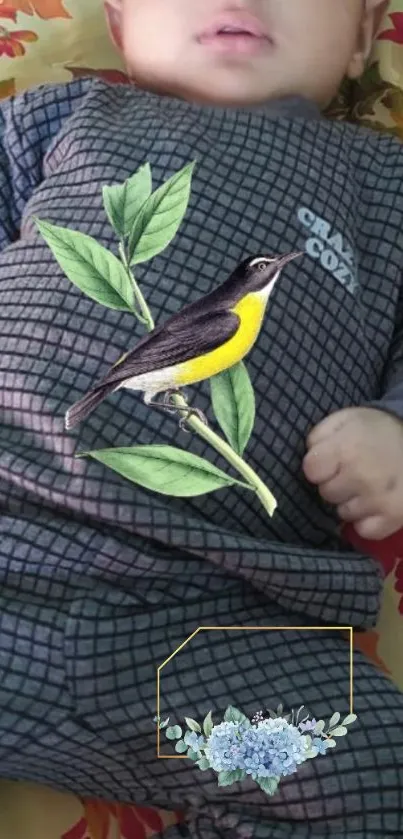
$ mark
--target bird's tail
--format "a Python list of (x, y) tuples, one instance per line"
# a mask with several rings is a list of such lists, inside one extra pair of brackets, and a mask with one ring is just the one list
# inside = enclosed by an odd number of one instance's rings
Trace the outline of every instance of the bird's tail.
[(74, 404), (66, 413), (65, 418), (65, 427), (68, 431), (77, 425), (87, 418), (90, 413), (116, 388), (116, 382), (111, 385), (100, 386), (92, 389), (81, 399)]

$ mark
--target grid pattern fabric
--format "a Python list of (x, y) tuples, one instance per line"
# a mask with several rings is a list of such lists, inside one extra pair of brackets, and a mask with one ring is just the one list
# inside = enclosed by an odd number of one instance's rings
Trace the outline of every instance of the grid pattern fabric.
[[(224, 628), (200, 632), (161, 672), (161, 712), (177, 722), (235, 705), (251, 716), (261, 707), (306, 705), (316, 717), (349, 710), (348, 646), (333, 625), (373, 626), (378, 612), (382, 581), (376, 563), (342, 545), (335, 514), (303, 479), (301, 465), (307, 431), (324, 416), (346, 406), (375, 402), (403, 416), (400, 369), (403, 361), (401, 271), (403, 215), (403, 150), (395, 140), (324, 120), (303, 101), (247, 111), (202, 108), (96, 80), (36, 90), (4, 105), (1, 157), (0, 370), (0, 776), (40, 782), (79, 794), (188, 810), (189, 826), (172, 828), (166, 839), (187, 835), (209, 839), (237, 837), (378, 839), (402, 835), (403, 825), (403, 696), (362, 655), (355, 655), (355, 710), (360, 719), (334, 753), (303, 766), (271, 800), (253, 784), (222, 789), (213, 777), (182, 761), (155, 758), (156, 669), (199, 625)], [(74, 434), (64, 431), (64, 413), (143, 333), (130, 314), (107, 310), (88, 299), (63, 276), (35, 227), (34, 216), (91, 234), (113, 251), (117, 247), (102, 208), (101, 185), (124, 180), (148, 159), (157, 185), (194, 158), (197, 162), (189, 211), (174, 244), (147, 266), (138, 266), (137, 277), (157, 322), (213, 288), (248, 254), (307, 250), (305, 258), (288, 266), (272, 297), (262, 333), (247, 363), (257, 396), (257, 419), (247, 458), (276, 494), (280, 509), (269, 522), (254, 499), (239, 487), (196, 499), (170, 499), (141, 490), (95, 462), (74, 457), (75, 451), (154, 442), (184, 446), (224, 466), (205, 444), (183, 434), (171, 418), (146, 408), (136, 394), (111, 395)], [(320, 240), (334, 254), (317, 260), (300, 212), (309, 210)], [(191, 399), (212, 419), (207, 384), (192, 388)], [(355, 281), (352, 290), (341, 281), (352, 253)], [(333, 261), (342, 250), (344, 270)]]

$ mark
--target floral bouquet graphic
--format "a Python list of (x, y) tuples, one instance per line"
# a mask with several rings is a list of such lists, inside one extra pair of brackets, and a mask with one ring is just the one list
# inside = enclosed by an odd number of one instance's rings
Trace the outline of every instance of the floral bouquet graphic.
[(221, 722), (214, 724), (211, 710), (201, 726), (196, 720), (185, 718), (185, 731), (180, 725), (169, 726), (169, 718), (159, 724), (160, 729), (164, 731), (169, 741), (176, 740), (175, 751), (195, 762), (201, 771), (213, 770), (217, 776), (219, 786), (228, 786), (251, 777), (268, 796), (274, 796), (283, 777), (294, 774), (302, 763), (325, 754), (337, 746), (337, 739), (348, 734), (348, 728), (357, 718), (355, 714), (349, 714), (342, 720), (339, 712), (334, 713), (326, 726), (325, 720), (312, 719), (303, 706), (287, 715), (283, 715), (283, 708), (281, 704), (276, 711), (260, 711), (250, 720), (237, 708), (229, 706)]

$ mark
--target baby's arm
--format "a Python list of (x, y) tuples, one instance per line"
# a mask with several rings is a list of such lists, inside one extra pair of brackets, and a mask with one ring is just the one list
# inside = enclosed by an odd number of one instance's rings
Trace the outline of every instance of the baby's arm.
[(44, 158), (51, 144), (58, 136), (65, 123), (79, 105), (92, 81), (85, 80), (63, 85), (53, 85), (43, 86), (3, 101), (0, 105), (0, 251), (11, 245), (19, 239), (24, 209), (34, 191), (44, 179)]
[(2, 251), (19, 239), (24, 209), (34, 190), (43, 181), (43, 157), (46, 147), (49, 133), (46, 129), (47, 111), (44, 99), (46, 95), (45, 87), (4, 101), (0, 106), (0, 129), (1, 133), (0, 158), (0, 250)]
[(15, 193), (15, 185), (14, 181), (15, 171), (13, 164), (12, 154), (10, 154), (10, 144), (14, 139), (15, 132), (12, 127), (12, 112), (13, 100), (9, 100), (0, 107), (0, 225), (0, 247), (1, 251), (19, 238), (20, 211)]
[(304, 469), (307, 479), (318, 486), (322, 498), (337, 507), (341, 521), (352, 523), (359, 536), (368, 540), (383, 540), (403, 528), (403, 297), (402, 293), (401, 309), (384, 374), (381, 398), (365, 407), (350, 408), (331, 415), (313, 429), (307, 440), (307, 454), (304, 461)]

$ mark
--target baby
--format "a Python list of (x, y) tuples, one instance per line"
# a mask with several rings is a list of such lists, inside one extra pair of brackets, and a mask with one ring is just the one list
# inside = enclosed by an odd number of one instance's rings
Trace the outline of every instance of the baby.
[[(1, 517), (0, 532), (0, 776), (41, 782), (79, 794), (185, 810), (188, 827), (173, 828), (167, 837), (282, 839), (383, 839), (403, 834), (403, 696), (362, 655), (354, 656), (354, 709), (359, 719), (335, 751), (305, 764), (270, 798), (252, 781), (222, 788), (212, 772), (202, 772), (190, 762), (156, 757), (156, 669), (170, 658), (160, 673), (161, 714), (175, 724), (213, 711), (215, 721), (230, 703), (250, 717), (261, 707), (306, 705), (317, 718), (349, 710), (349, 650), (337, 627), (366, 628), (377, 621), (382, 582), (375, 562), (352, 552), (341, 540), (341, 523), (351, 522), (362, 537), (381, 539), (403, 527), (403, 288), (402, 283), (403, 149), (395, 139), (323, 119), (322, 112), (346, 74), (355, 79), (362, 72), (379, 19), (388, 4), (377, 0), (127, 0), (106, 4), (111, 33), (124, 54), (133, 86), (87, 80), (35, 90), (4, 104), (0, 179)], [(103, 309), (68, 283), (37, 231), (35, 217), (88, 233), (113, 250), (117, 244), (102, 208), (102, 185), (123, 181), (148, 160), (157, 186), (192, 160), (197, 160), (188, 214), (171, 247), (135, 273), (157, 323), (217, 286), (246, 255), (305, 251), (305, 258), (289, 264), (276, 286), (260, 337), (247, 361), (257, 398), (256, 424), (246, 458), (275, 493), (280, 506), (271, 522), (241, 487), (185, 501), (149, 494), (93, 461), (74, 458), (75, 452), (148, 442), (186, 446), (214, 462), (214, 453), (126, 390), (111, 396), (73, 433), (64, 430), (64, 414), (144, 332), (129, 313)], [(205, 382), (192, 391), (192, 403), (209, 414), (209, 391)], [(172, 658), (172, 654), (200, 626), (217, 628), (201, 631)]]
[[(106, 6), (112, 29), (122, 33), (122, 44), (129, 71), (137, 85), (162, 95), (178, 96), (189, 101), (234, 106), (260, 104), (292, 95), (304, 97), (325, 107), (335, 94), (343, 74), (355, 79), (362, 74), (379, 16), (387, 4), (374, 0), (341, 0), (335, 13), (334, 1), (296, 0), (287, 4), (278, 0), (230, 3), (210, 2), (190, 4), (184, 0), (168, 3), (164, 0), (135, 0)], [(392, 393), (383, 396), (382, 410), (356, 407), (337, 412), (318, 425), (307, 438), (308, 453), (303, 463), (307, 479), (317, 485), (324, 500), (336, 506), (339, 517), (346, 522), (354, 522), (357, 532), (366, 539), (382, 539), (397, 531), (403, 524), (403, 360), (400, 379)], [(248, 36), (223, 31), (225, 25), (243, 27)]]

